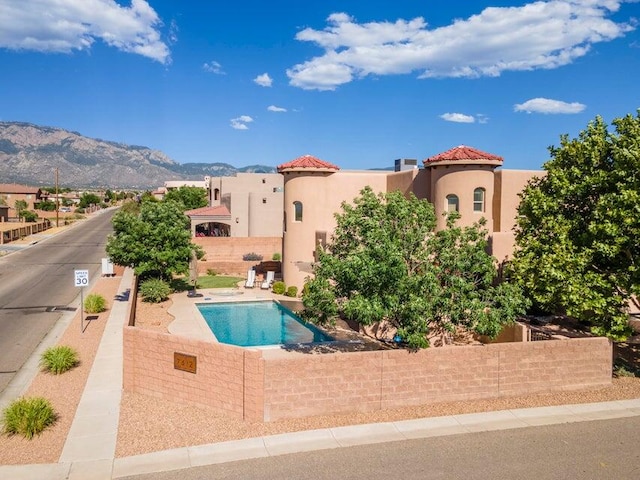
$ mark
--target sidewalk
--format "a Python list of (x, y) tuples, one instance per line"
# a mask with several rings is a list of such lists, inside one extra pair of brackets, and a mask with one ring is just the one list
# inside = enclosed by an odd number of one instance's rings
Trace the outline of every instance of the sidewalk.
[[(456, 434), (625, 417), (640, 415), (640, 399), (596, 403), (508, 410), (383, 423), (332, 428), (269, 436), (204, 445), (198, 445), (115, 459), (122, 385), (122, 328), (126, 324), (129, 301), (126, 294), (132, 282), (133, 272), (127, 268), (117, 291), (126, 299), (113, 305), (112, 309), (59, 462), (54, 464), (14, 465), (0, 466), (0, 479), (102, 480), (263, 457), (317, 450)], [(31, 360), (24, 369), (34, 368)]]

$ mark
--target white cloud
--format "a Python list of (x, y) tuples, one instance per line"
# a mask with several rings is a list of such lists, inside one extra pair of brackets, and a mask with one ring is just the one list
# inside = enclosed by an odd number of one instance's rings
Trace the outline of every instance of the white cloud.
[(268, 74), (269, 73), (265, 73), (260, 75), (259, 75), (253, 80), (255, 83), (264, 87), (271, 87), (273, 81)]
[[(161, 38), (159, 28), (163, 24), (156, 13), (145, 0), (131, 0), (131, 7), (124, 7), (111, 0), (37, 0), (33, 1), (17, 0), (4, 0), (0, 5), (0, 47), (16, 50), (27, 50), (43, 52), (70, 53), (75, 50), (89, 50), (95, 41), (99, 40), (122, 51), (141, 55), (165, 64), (171, 63), (169, 47)], [(177, 27), (171, 26), (169, 34), (171, 41), (176, 38)]]
[(586, 105), (576, 102), (569, 103), (557, 100), (542, 98), (534, 98), (523, 103), (514, 105), (514, 112), (523, 111), (529, 113), (558, 114), (574, 114), (582, 112), (586, 107)]
[(446, 121), (458, 123), (474, 123), (475, 119), (473, 116), (460, 113), (445, 113), (439, 116)]
[(618, 23), (607, 17), (619, 9), (624, 0), (552, 0), (534, 2), (516, 7), (489, 7), (466, 19), (458, 19), (443, 27), (430, 28), (422, 17), (409, 20), (400, 19), (393, 23), (387, 22), (358, 23), (346, 13), (334, 13), (327, 18), (328, 25), (324, 30), (304, 29), (295, 36), (297, 40), (311, 42), (324, 49), (324, 54), (298, 64), (287, 70), (291, 85), (305, 89), (333, 90), (338, 86), (369, 75), (406, 74), (420, 70), (420, 78), (499, 76), (502, 72), (557, 68), (571, 63), (588, 52), (593, 44), (615, 39), (634, 29), (636, 23)]
[(240, 130), (248, 130), (249, 128), (247, 124), (253, 122), (253, 118), (247, 115), (241, 115), (241, 116), (231, 119), (230, 124), (232, 128)]
[(225, 74), (220, 63), (215, 61), (211, 61), (207, 63), (204, 63), (202, 68), (206, 71), (211, 73), (223, 75)]
[(267, 107), (267, 110), (273, 112), (287, 112), (287, 110), (286, 108), (278, 107), (274, 105), (271, 105)]

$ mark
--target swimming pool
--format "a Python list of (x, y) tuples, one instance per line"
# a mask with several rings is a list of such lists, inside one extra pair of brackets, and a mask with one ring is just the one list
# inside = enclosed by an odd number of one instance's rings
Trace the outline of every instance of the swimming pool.
[(281, 345), (333, 341), (332, 337), (328, 336), (312, 325), (304, 323), (290, 311), (278, 303), (271, 301), (257, 301), (251, 302), (197, 304), (198, 309), (204, 318), (207, 324), (219, 342), (245, 347), (254, 346)]

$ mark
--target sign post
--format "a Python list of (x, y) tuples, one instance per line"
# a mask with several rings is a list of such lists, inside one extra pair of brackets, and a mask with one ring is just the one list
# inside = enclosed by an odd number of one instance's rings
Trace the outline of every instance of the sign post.
[(84, 287), (88, 285), (89, 281), (89, 274), (88, 270), (74, 270), (74, 287), (81, 287), (81, 333), (85, 332), (84, 331), (84, 296), (83, 298)]

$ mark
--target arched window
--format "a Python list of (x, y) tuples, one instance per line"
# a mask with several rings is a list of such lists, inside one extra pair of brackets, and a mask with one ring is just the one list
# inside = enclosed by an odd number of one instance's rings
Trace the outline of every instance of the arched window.
[(215, 188), (214, 191), (214, 200), (219, 200), (220, 192), (221, 191), (217, 188)]
[(450, 194), (446, 196), (446, 211), (449, 212), (455, 212), (459, 211), (459, 201), (458, 196), (453, 194)]
[(298, 201), (293, 201), (294, 207), (294, 221), (299, 222), (301, 222), (303, 218), (303, 207), (302, 203)]
[(473, 211), (476, 212), (485, 212), (485, 188), (477, 188), (474, 190)]

